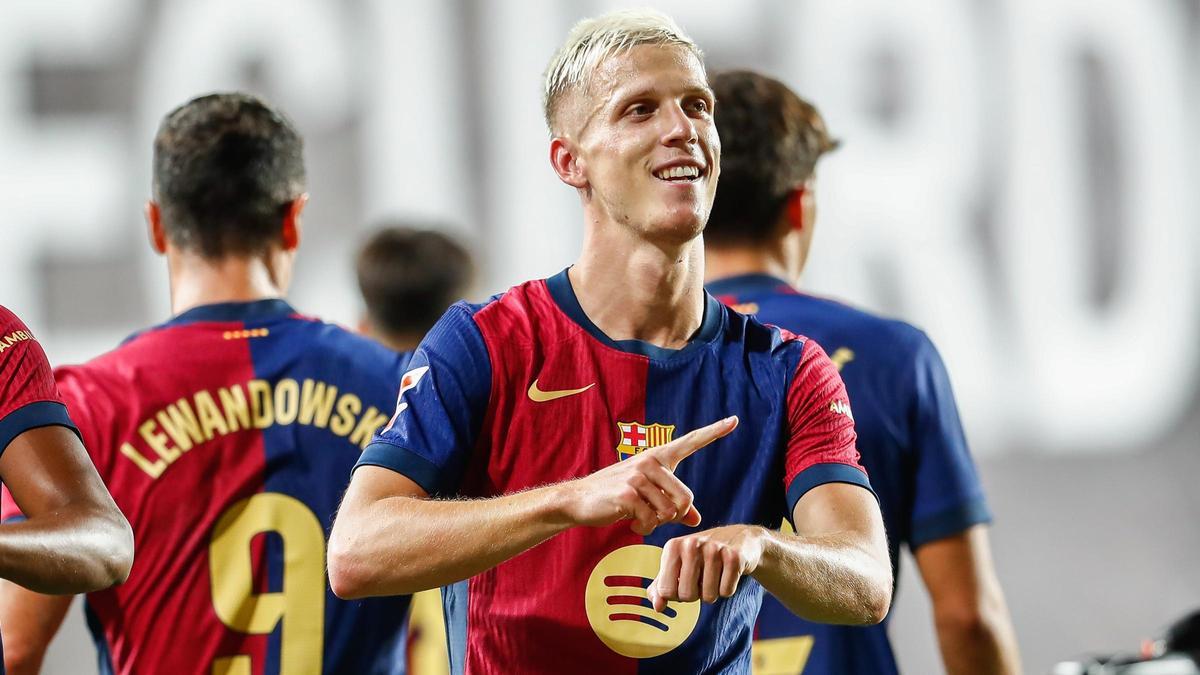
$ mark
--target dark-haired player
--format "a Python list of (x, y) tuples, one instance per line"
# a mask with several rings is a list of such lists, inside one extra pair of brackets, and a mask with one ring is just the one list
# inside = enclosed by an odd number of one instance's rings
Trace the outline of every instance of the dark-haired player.
[[(146, 209), (152, 246), (167, 258), (173, 319), (131, 337), (120, 347), (81, 366), (59, 369), (56, 380), (104, 479), (133, 525), (140, 553), (126, 585), (87, 596), (87, 614), (105, 673), (214, 673), (230, 675), (320, 673), (383, 673), (401, 670), (401, 625), (409, 598), (347, 603), (330, 594), (323, 565), (327, 530), (349, 472), (395, 401), (395, 384), (406, 358), (345, 330), (296, 313), (283, 299), (291, 278), (306, 197), (301, 138), (288, 120), (255, 96), (216, 93), (190, 101), (165, 116), (154, 141), (153, 196)], [(31, 660), (20, 671), (33, 670), (66, 609), (67, 600), (35, 595), (8, 587), (0, 600), (7, 629)]]
[[(0, 305), (0, 479), (27, 517), (0, 526), (0, 578), (41, 593), (69, 594), (98, 590), (119, 583), (129, 575), (134, 549), (131, 529), (105, 488), (91, 462), (57, 390), (43, 350), (28, 328), (8, 309)], [(5, 621), (0, 621), (5, 635), (18, 628)]]
[(358, 330), (397, 351), (412, 351), (450, 305), (465, 296), (472, 282), (474, 267), (470, 253), (454, 239), (434, 228), (422, 228), (399, 224), (387, 224), (378, 228), (363, 245), (356, 259), (357, 282), (367, 309)]
[[(698, 48), (670, 19), (654, 12), (634, 9), (578, 23), (547, 69), (545, 99), (551, 163), (561, 181), (575, 189), (583, 207), (584, 247), (576, 265), (548, 279), (522, 283), (484, 305), (454, 304), (414, 354), (393, 419), (358, 463), (331, 537), (329, 560), (332, 587), (344, 598), (396, 594), (445, 585), (453, 672), (481, 673), (728, 673), (748, 669), (752, 628), (764, 587), (805, 617), (866, 624), (880, 620), (890, 603), (891, 578), (880, 514), (855, 452), (853, 426), (835, 367), (815, 343), (763, 325), (723, 306), (703, 291), (703, 228), (717, 184), (720, 148), (712, 120), (713, 99)], [(797, 535), (774, 530), (784, 516), (794, 519)]]
[[(357, 281), (366, 307), (358, 331), (397, 351), (412, 351), (452, 303), (466, 295), (474, 275), (474, 265), (470, 254), (460, 243), (431, 224), (420, 225), (392, 222), (379, 226), (363, 245), (356, 258)], [(408, 626), (408, 661), (412, 671), (421, 675), (436, 675), (447, 671), (448, 663), (444, 617), (438, 591), (434, 589), (414, 594)]]
[[(927, 335), (903, 322), (880, 318), (831, 301), (799, 293), (789, 282), (798, 278), (807, 257), (814, 227), (813, 173), (818, 158), (835, 147), (818, 112), (775, 79), (739, 70), (711, 78), (721, 108), (716, 121), (724, 142), (723, 173), (706, 233), (707, 288), (717, 297), (768, 322), (808, 335), (826, 347), (839, 368), (854, 407), (859, 450), (881, 502), (893, 565), (897, 565), (899, 544), (906, 543), (913, 551), (933, 603), (934, 616), (946, 668), (952, 674), (1013, 673), (1019, 669), (1013, 632), (992, 565), (986, 529), (990, 516), (962, 430), (946, 371)], [(858, 628), (815, 624), (796, 617), (774, 599), (766, 598), (759, 618), (755, 661), (760, 673), (887, 674), (897, 670), (884, 625)]]

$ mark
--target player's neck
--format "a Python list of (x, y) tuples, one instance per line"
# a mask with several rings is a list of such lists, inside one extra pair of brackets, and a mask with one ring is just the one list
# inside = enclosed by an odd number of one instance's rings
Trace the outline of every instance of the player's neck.
[(186, 253), (174, 252), (168, 254), (172, 313), (176, 315), (198, 306), (231, 302), (246, 302), (283, 297), (283, 291), (274, 273), (262, 257), (228, 257), (212, 260)]
[(702, 324), (704, 308), (702, 239), (698, 237), (682, 246), (664, 248), (645, 242), (600, 242), (589, 233), (579, 260), (570, 270), (569, 277), (574, 291), (585, 314), (605, 335), (614, 340), (636, 339), (669, 349), (682, 348)]
[(719, 247), (707, 246), (705, 252), (705, 283), (717, 280), (739, 276), (755, 274), (769, 275), (793, 283), (781, 252), (770, 247), (750, 246), (723, 246)]
[(417, 335), (394, 333), (387, 333), (380, 331), (376, 331), (366, 335), (390, 349), (397, 352), (407, 352), (414, 351), (419, 345), (423, 336)]

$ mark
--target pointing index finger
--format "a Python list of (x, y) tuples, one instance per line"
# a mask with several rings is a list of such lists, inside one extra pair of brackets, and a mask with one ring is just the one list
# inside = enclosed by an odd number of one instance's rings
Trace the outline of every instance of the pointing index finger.
[(673, 471), (682, 460), (692, 455), (700, 449), (732, 432), (737, 426), (739, 421), (737, 416), (731, 416), (692, 431), (679, 439), (655, 449), (656, 456), (664, 466)]

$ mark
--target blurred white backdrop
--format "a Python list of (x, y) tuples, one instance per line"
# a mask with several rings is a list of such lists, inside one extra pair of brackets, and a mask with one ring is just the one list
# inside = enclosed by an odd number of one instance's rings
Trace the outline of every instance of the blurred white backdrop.
[[(747, 66), (779, 76), (816, 104), (845, 146), (820, 165), (817, 240), (805, 287), (917, 323), (928, 330), (944, 353), (997, 516), (996, 555), (1031, 671), (1081, 651), (1130, 648), (1178, 613), (1200, 604), (1198, 501), (1185, 477), (1200, 469), (1200, 263), (1200, 182), (1200, 4), (1192, 0), (975, 0), (690, 3), (650, 2), (676, 18), (707, 51), (710, 69)], [(190, 97), (213, 90), (242, 88), (262, 94), (290, 114), (306, 137), (311, 199), (292, 301), (304, 311), (349, 323), (358, 316), (350, 257), (374, 220), (393, 215), (446, 219), (479, 252), (485, 271), (479, 297), (568, 265), (579, 246), (581, 223), (575, 196), (549, 169), (539, 89), (543, 66), (574, 20), (630, 3), (529, 1), (135, 0), (9, 1), (0, 10), (0, 301), (29, 322), (57, 364), (89, 358), (168, 313), (165, 268), (146, 246), (140, 208), (149, 191), (150, 140), (162, 114)], [(905, 577), (894, 631), (908, 672), (937, 672), (936, 658), (915, 577)], [(77, 624), (56, 646), (57, 672), (78, 672)]]

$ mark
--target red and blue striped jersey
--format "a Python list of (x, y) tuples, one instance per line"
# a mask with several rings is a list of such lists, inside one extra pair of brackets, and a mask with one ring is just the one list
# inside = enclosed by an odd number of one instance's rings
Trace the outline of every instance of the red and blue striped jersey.
[[(738, 430), (682, 462), (676, 474), (692, 490), (705, 527), (742, 523), (776, 526), (807, 490), (827, 482), (848, 482), (871, 489), (855, 450), (855, 436), (843, 386), (831, 362), (816, 343), (767, 326), (728, 309), (707, 295), (702, 326), (683, 349), (667, 350), (637, 340), (611, 341), (584, 315), (565, 271), (551, 278), (524, 283), (482, 305), (455, 304), (421, 343), (404, 378), (395, 415), (358, 463), (389, 468), (410, 477), (432, 496), (490, 497), (583, 476), (733, 413), (741, 418)], [(743, 580), (734, 596), (712, 604), (671, 602), (663, 613), (655, 612), (644, 591), (657, 572), (663, 544), (692, 530), (672, 523), (643, 538), (623, 522), (602, 528), (575, 527), (485, 572), (443, 590), (453, 673), (561, 672), (618, 674), (743, 672), (749, 667), (751, 635), (763, 588), (752, 579)]]
[[(904, 322), (877, 317), (836, 302), (799, 293), (786, 282), (766, 275), (747, 275), (709, 283), (708, 290), (724, 302), (770, 323), (807, 334), (828, 347), (846, 385), (855, 414), (859, 449), (880, 501), (894, 570), (899, 570), (899, 546), (906, 543), (911, 549), (991, 520), (984, 494), (966, 442), (946, 369), (934, 345), (923, 332)], [(765, 598), (756, 629), (755, 664), (769, 672), (841, 675), (884, 675), (898, 671), (887, 633), (887, 623), (869, 627), (830, 626), (806, 622), (793, 614), (771, 597)]]
[[(0, 306), (0, 453), (4, 452), (11, 442), (23, 433), (32, 429), (54, 425), (63, 426), (78, 433), (57, 390), (45, 353), (28, 328), (7, 308)], [(0, 675), (4, 673), (2, 645), (0, 647)]]
[(56, 425), (64, 426), (78, 433), (59, 394), (43, 349), (25, 324), (7, 308), (0, 306), (0, 454), (4, 451), (13, 440), (24, 432), (35, 428)]
[(325, 575), (325, 544), (334, 514), (354, 464), (377, 430), (386, 423), (407, 358), (335, 326), (299, 315), (282, 300), (200, 306), (129, 339), (118, 348), (81, 366), (58, 368), (55, 377), (102, 477), (135, 531), (136, 559), (126, 584), (87, 595), (86, 609), (104, 673), (225, 673), (245, 675), (403, 672), (403, 623), (409, 597), (347, 602), (333, 596)]

